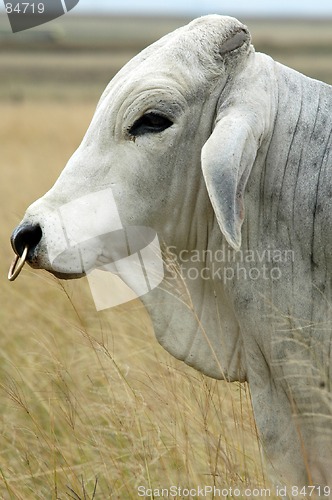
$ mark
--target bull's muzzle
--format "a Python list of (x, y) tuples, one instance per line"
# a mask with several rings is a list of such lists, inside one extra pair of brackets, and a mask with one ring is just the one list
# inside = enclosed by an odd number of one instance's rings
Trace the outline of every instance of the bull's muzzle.
[(11, 239), (11, 244), (16, 256), (9, 270), (8, 278), (11, 282), (18, 276), (26, 260), (27, 261), (32, 261), (36, 248), (42, 237), (42, 230), (38, 224), (34, 225), (26, 223), (17, 227), (12, 234)]

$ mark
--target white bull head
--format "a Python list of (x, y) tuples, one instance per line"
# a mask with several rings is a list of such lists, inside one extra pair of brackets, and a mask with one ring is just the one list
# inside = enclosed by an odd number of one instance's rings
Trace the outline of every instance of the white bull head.
[[(282, 66), (263, 54), (255, 54), (246, 27), (231, 17), (209, 16), (199, 19), (161, 39), (130, 61), (111, 82), (101, 98), (91, 124), (81, 144), (50, 191), (28, 208), (25, 217), (12, 236), (13, 249), (35, 268), (43, 268), (62, 278), (74, 278), (106, 265), (142, 296), (142, 281), (147, 287), (142, 298), (152, 318), (157, 339), (170, 353), (211, 377), (249, 381), (257, 425), (264, 448), (282, 480), (305, 486), (313, 481), (322, 486), (331, 484), (332, 445), (331, 390), (331, 329), (321, 328), (330, 318), (331, 288), (328, 284), (331, 206), (331, 177), (326, 173), (331, 164), (331, 88)], [(154, 247), (144, 277), (132, 276), (146, 256), (142, 250)], [(137, 260), (129, 273), (126, 259), (134, 254)], [(164, 269), (160, 265), (159, 245), (162, 249)]]

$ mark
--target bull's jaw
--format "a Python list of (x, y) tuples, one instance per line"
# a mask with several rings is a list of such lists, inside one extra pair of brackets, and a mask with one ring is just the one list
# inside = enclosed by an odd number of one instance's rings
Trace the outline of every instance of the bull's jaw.
[(85, 276), (85, 273), (81, 273), (71, 274), (58, 272), (50, 270), (47, 272), (49, 272), (55, 276), (57, 278), (63, 280), (70, 280), (79, 279)]

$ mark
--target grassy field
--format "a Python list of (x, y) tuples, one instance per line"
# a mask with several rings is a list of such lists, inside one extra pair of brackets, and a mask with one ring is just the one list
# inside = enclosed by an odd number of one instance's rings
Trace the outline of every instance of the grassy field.
[[(25, 268), (17, 281), (11, 284), (5, 280), (12, 255), (9, 242), (10, 232), (20, 220), (27, 206), (49, 188), (80, 141), (92, 116), (98, 96), (114, 72), (139, 49), (181, 21), (164, 21), (147, 29), (137, 22), (131, 31), (133, 37), (130, 44), (124, 35), (128, 32), (120, 22), (110, 25), (110, 20), (94, 20), (94, 29), (76, 25), (68, 28), (63, 17), (59, 36), (47, 46), (33, 40), (14, 47), (4, 37), (0, 57), (2, 72), (0, 86), (1, 128), (0, 240), (2, 250), (0, 300), (0, 498), (25, 500), (46, 499), (138, 499), (138, 486), (157, 488), (174, 485), (191, 488), (204, 485), (222, 488), (270, 488), (264, 474), (247, 385), (212, 381), (172, 358), (156, 343), (148, 316), (138, 300), (118, 308), (96, 313), (87, 284), (84, 280), (63, 283), (44, 272)], [(305, 24), (276, 22), (272, 25), (247, 21), (260, 47), (265, 47), (282, 61), (332, 83), (330, 58), (331, 32), (329, 23)], [(84, 28), (94, 42), (87, 51), (87, 38), (78, 37)]]

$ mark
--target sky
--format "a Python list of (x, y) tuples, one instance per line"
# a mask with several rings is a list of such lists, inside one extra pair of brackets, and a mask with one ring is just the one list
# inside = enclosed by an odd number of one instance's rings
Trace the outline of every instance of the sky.
[(152, 14), (176, 14), (197, 15), (209, 13), (232, 14), (252, 15), (257, 16), (277, 15), (281, 16), (288, 15), (301, 17), (305, 16), (310, 17), (332, 17), (332, 0), (241, 0), (80, 0), (78, 5), (74, 9), (76, 13), (91, 11), (101, 11), (113, 13)]

